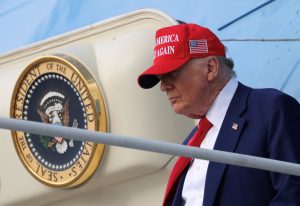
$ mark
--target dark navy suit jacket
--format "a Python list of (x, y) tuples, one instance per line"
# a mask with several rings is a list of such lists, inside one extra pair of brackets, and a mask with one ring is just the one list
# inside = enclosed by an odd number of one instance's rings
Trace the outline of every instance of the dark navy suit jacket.
[[(240, 82), (229, 106), (215, 144), (214, 149), (280, 160), (296, 163), (300, 164), (300, 105), (295, 99), (275, 89), (254, 89), (244, 86)], [(203, 206), (265, 206), (269, 205), (276, 206), (292, 206), (300, 205), (300, 177), (292, 176), (255, 169), (210, 162), (208, 168), (205, 186)], [(186, 172), (180, 178), (180, 182), (172, 205), (181, 206), (183, 202), (181, 195)], [(233, 123), (239, 124), (237, 130), (232, 129)], [(189, 141), (186, 138), (185, 144)]]

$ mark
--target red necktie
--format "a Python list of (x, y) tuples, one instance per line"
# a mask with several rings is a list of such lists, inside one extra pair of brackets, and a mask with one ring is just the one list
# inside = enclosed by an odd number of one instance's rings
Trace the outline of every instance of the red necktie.
[[(181, 157), (179, 157), (170, 175), (165, 194), (163, 204), (163, 206), (168, 206), (172, 205), (177, 186), (179, 182), (180, 177), (182, 173), (189, 164), (191, 160), (191, 158)], [(198, 127), (198, 129), (194, 135), (190, 140), (187, 145), (189, 146), (193, 146), (198, 147), (200, 146), (206, 134), (211, 127), (212, 127), (212, 123), (207, 120), (204, 116), (200, 121)]]

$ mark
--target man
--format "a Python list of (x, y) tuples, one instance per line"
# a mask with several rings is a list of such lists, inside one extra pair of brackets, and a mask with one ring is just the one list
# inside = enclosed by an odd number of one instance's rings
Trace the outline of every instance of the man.
[[(165, 92), (175, 113), (184, 115), (194, 119), (201, 119), (198, 130), (194, 135), (193, 132), (184, 143), (193, 146), (198, 146), (202, 148), (220, 150), (297, 163), (300, 163), (300, 107), (297, 101), (291, 97), (275, 89), (252, 89), (234, 80), (233, 62), (226, 58), (225, 47), (216, 36), (209, 29), (193, 24), (181, 24), (158, 30), (156, 34), (154, 54), (154, 64), (139, 76), (138, 83), (143, 88), (151, 88), (161, 80), (160, 90)], [(299, 177), (260, 170), (217, 163), (196, 159), (192, 160), (180, 157), (176, 163), (171, 173), (164, 200), (163, 205), (199, 205), (210, 206), (214, 205), (229, 206), (300, 205), (300, 182)], [(207, 127), (204, 132), (203, 127)]]

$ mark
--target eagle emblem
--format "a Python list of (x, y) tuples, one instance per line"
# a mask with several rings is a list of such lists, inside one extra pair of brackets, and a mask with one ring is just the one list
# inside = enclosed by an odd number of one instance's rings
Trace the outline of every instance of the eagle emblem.
[[(42, 97), (40, 101), (38, 106), (37, 111), (43, 123), (52, 124), (62, 126), (69, 126), (69, 99), (63, 94), (59, 92), (55, 91), (49, 91)], [(52, 149), (53, 151), (57, 151), (60, 155), (67, 151), (68, 147), (73, 147), (74, 145), (73, 140), (67, 140), (62, 137), (50, 137), (40, 136), (41, 144), (46, 148)], [(77, 127), (79, 122), (75, 119), (72, 126)]]

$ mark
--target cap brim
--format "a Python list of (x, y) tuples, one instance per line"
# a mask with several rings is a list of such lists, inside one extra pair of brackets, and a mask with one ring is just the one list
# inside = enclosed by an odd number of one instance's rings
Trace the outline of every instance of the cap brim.
[(138, 78), (138, 83), (142, 88), (147, 89), (151, 88), (157, 84), (160, 81), (157, 75), (160, 75), (168, 73), (173, 71), (177, 69), (187, 62), (190, 58), (183, 58), (185, 59), (180, 59), (164, 61), (163, 63), (157, 63), (152, 66), (142, 73)]

